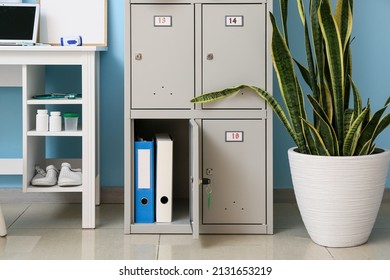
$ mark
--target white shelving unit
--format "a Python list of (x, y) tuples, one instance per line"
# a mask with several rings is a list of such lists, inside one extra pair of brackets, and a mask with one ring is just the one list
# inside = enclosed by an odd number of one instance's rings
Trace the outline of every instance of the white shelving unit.
[[(77, 192), (82, 194), (82, 228), (95, 228), (95, 206), (99, 201), (99, 115), (99, 52), (105, 50), (105, 47), (94, 47), (90, 46), (76, 47), (42, 46), (34, 46), (30, 47), (0, 47), (0, 73), (6, 73), (10, 68), (14, 77), (9, 85), (6, 80), (1, 80), (0, 86), (22, 86), (23, 128), (23, 159), (1, 159), (0, 166), (6, 166), (8, 162), (15, 168), (0, 173), (1, 174), (18, 174), (20, 170), (19, 164), (22, 160), (23, 192)], [(34, 95), (45, 94), (46, 77), (45, 72), (46, 66), (60, 66), (75, 65), (81, 67), (81, 76), (82, 98), (78, 99), (39, 100), (33, 99)], [(35, 119), (36, 111), (50, 105), (75, 106), (82, 111), (78, 131), (42, 132), (35, 131)], [(44, 168), (50, 164), (54, 164), (57, 168), (61, 168), (61, 162), (70, 162), (73, 168), (82, 168), (82, 185), (74, 187), (37, 187), (30, 184), (35, 172), (35, 164)], [(45, 141), (50, 137), (75, 137), (80, 138), (82, 148), (81, 157), (76, 159), (62, 158), (47, 158)]]

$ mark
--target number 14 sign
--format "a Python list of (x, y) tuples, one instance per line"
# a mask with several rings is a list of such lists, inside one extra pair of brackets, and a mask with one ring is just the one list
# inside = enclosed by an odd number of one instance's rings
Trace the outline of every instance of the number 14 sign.
[(244, 17), (242, 16), (225, 16), (225, 26), (230, 27), (240, 27), (244, 26)]

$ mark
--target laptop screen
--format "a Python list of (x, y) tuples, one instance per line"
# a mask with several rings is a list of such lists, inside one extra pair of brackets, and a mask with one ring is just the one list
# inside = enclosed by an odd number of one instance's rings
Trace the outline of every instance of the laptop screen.
[(0, 43), (36, 43), (37, 37), (38, 24), (39, 14), (39, 4), (0, 4)]

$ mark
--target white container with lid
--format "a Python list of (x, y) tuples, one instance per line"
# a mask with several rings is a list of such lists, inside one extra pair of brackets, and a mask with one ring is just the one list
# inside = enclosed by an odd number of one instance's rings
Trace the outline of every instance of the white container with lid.
[(65, 131), (77, 131), (78, 123), (78, 117), (79, 117), (78, 113), (65, 113), (63, 114), (64, 120)]
[(49, 122), (48, 110), (44, 109), (39, 109), (37, 110), (36, 121), (36, 131), (43, 132), (48, 131), (48, 120)]
[(49, 126), (49, 130), (53, 132), (57, 132), (62, 130), (62, 123), (61, 112), (57, 111), (52, 111), (51, 113), (50, 111)]

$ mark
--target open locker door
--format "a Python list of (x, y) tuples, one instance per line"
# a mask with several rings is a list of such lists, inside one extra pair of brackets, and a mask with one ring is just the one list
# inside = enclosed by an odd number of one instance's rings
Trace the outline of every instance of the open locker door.
[(190, 199), (190, 219), (192, 230), (194, 240), (199, 238), (199, 223), (200, 219), (199, 206), (199, 195), (200, 181), (199, 174), (200, 166), (199, 162), (200, 156), (200, 150), (199, 146), (200, 140), (200, 128), (194, 119), (190, 119), (190, 133), (189, 131), (190, 139)]

